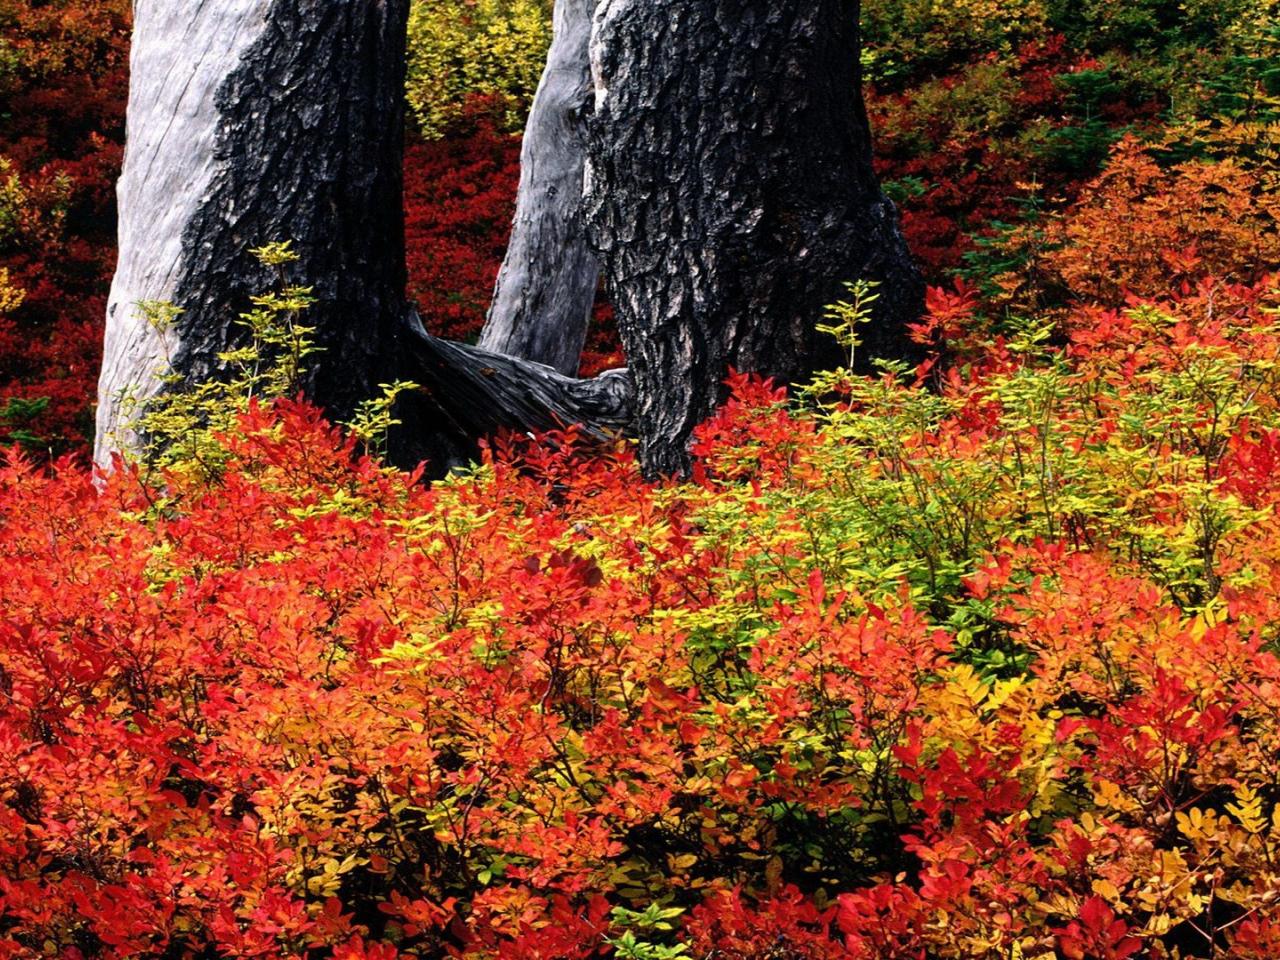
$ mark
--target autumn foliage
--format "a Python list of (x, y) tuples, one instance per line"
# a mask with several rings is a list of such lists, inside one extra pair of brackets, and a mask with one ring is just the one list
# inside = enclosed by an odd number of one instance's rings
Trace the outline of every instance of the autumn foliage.
[[(1237, 285), (1201, 276), (1183, 292), (1120, 306), (1077, 304), (1060, 333), (1034, 324), (989, 342), (981, 359), (929, 392), (889, 372), (879, 380), (829, 373), (795, 403), (773, 386), (738, 376), (732, 401), (699, 432), (696, 482), (657, 486), (642, 482), (629, 450), (586, 447), (572, 435), (499, 444), (475, 472), (428, 488), (365, 457), (303, 404), (251, 407), (223, 444), (220, 470), (121, 471), (98, 482), (71, 463), (46, 471), (13, 453), (0, 479), (4, 616), (0, 623), (0, 890), (6, 955), (120, 956), (813, 957), (1272, 957), (1279, 942), (1280, 746), (1275, 459), (1280, 455), (1280, 290), (1274, 277)], [(955, 325), (983, 304), (934, 294)]]
[[(836, 369), (793, 391), (734, 373), (729, 401), (698, 433), (690, 482), (647, 484), (625, 442), (602, 447), (574, 434), (493, 439), (481, 465), (433, 486), (389, 469), (300, 400), (252, 403), (215, 421), (237, 425), (149, 467), (123, 464), (109, 477), (46, 451), (71, 446), (90, 397), (96, 318), (109, 261), (110, 170), (118, 160), (122, 12), (110, 4), (0, 3), (0, 30), (29, 44), (13, 67), (0, 189), (0, 435), (11, 441), (0, 474), (0, 958), (235, 957), (716, 960), (1098, 959), (1280, 956), (1280, 235), (1275, 127), (1262, 80), (1246, 114), (1159, 125), (1161, 93), (1109, 47), (1096, 56), (1082, 41), (1161, 18), (1160, 5), (1084, 3), (1076, 41), (1039, 36), (1059, 5), (1022, 3), (1005, 31), (965, 18), (984, 4), (869, 4), (906, 22), (966, 24), (965, 33), (929, 28), (930, 49), (896, 75), (904, 37), (883, 35), (870, 107), (883, 133), (880, 163), (936, 283), (916, 332), (930, 359), (863, 378)], [(452, 138), (410, 145), (407, 195), (412, 293), (435, 330), (466, 339), (481, 323), (514, 195), (518, 141), (502, 130), (510, 102), (457, 105)], [(84, 85), (97, 96), (75, 124), (19, 135), (19, 121)], [(604, 323), (587, 367), (616, 363)], [(1198, 0), (1179, 9), (1205, 23), (1218, 8)]]
[(645, 485), (628, 451), (584, 448), (572, 435), (500, 445), (476, 472), (428, 489), (365, 458), (305, 405), (246, 412), (219, 477), (176, 468), (160, 478), (123, 469), (103, 484), (69, 463), (47, 472), (14, 454), (0, 477), (4, 615), (0, 622), (0, 949), (7, 955), (441, 956), (1072, 957), (1274, 956), (1276, 947), (1280, 665), (1273, 648), (1280, 549), (1275, 521), (1280, 288), (1270, 280), (1248, 288), (1205, 284), (1187, 298), (1119, 310), (1060, 349), (1030, 337), (994, 348), (989, 371), (933, 394), (893, 381), (844, 380), (845, 400), (791, 407), (776, 388), (739, 377), (733, 401), (699, 435), (700, 480), (687, 485)]
[(32, 449), (62, 451), (82, 445), (91, 419), (90, 407), (100, 354), (100, 334), (114, 257), (114, 179), (122, 157), (129, 5), (125, 0), (52, 0), (42, 3), (8, 0), (0, 3), (0, 237), (0, 441), (28, 440)]

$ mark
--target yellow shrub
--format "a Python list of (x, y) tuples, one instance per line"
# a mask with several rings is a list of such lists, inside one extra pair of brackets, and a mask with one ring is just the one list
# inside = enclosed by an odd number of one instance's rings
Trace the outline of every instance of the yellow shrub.
[(8, 269), (0, 267), (0, 316), (13, 312), (24, 303), (26, 294), (24, 290), (13, 282)]
[(472, 96), (497, 96), (507, 103), (507, 123), (514, 128), (520, 125), (536, 90), (552, 35), (550, 0), (415, 0), (410, 17), (408, 100), (424, 136), (439, 138), (458, 115), (465, 101)]
[(74, 185), (70, 177), (63, 172), (50, 176), (26, 176), (20, 173), (10, 159), (0, 155), (0, 250), (18, 247), (30, 251), (40, 250), (56, 242), (61, 236)]

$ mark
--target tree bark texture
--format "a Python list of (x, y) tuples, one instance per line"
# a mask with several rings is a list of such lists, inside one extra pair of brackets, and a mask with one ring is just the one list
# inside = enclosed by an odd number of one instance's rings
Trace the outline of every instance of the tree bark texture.
[[(301, 283), (314, 284), (317, 302), (306, 317), (324, 351), (307, 387), (311, 398), (340, 418), (393, 374), (393, 342), (403, 318), (405, 281), (402, 184), (404, 53), (408, 0), (136, 0), (126, 162), (120, 185), (120, 260), (109, 303), (104, 366), (100, 381), (97, 441), (98, 461), (137, 444), (127, 425), (131, 407), (155, 394), (166, 371), (194, 383), (220, 374), (219, 354), (244, 341), (236, 318), (250, 307), (250, 296), (271, 290), (274, 276), (255, 262), (251, 249), (289, 239), (301, 257), (291, 271)], [(183, 310), (171, 330), (157, 331), (149, 325), (136, 304), (164, 300)]]
[[(193, 384), (221, 374), (219, 354), (243, 342), (237, 316), (276, 281), (250, 251), (272, 241), (291, 240), (300, 256), (292, 278), (313, 286), (317, 302), (307, 315), (320, 347), (307, 393), (339, 420), (390, 379), (414, 379), (425, 387), (398, 411), (405, 425), (391, 443), (396, 463), (429, 458), (436, 473), (469, 455), (477, 438), (498, 429), (538, 430), (579, 422), (595, 437), (634, 427), (650, 474), (683, 472), (692, 428), (714, 410), (728, 365), (796, 380), (822, 359), (813, 325), (846, 279), (883, 279), (882, 313), (866, 338), (873, 353), (901, 354), (901, 322), (915, 312), (920, 293), (890, 206), (875, 185), (857, 75), (856, 4), (849, 0), (598, 0), (587, 51), (593, 89), (585, 181), (579, 179), (581, 148), (569, 135), (578, 124), (587, 0), (560, 0), (557, 42), (531, 130), (517, 235), (494, 313), (514, 318), (505, 335), (495, 322), (485, 341), (517, 357), (437, 341), (424, 333), (406, 306), (401, 171), (406, 0), (137, 0), (126, 163), (120, 186), (120, 264), (111, 295), (99, 410), (98, 459), (135, 446), (123, 397), (145, 403), (171, 371)], [(597, 272), (581, 239), (585, 228), (604, 260), (632, 370), (577, 382), (556, 371), (575, 370)], [(183, 311), (171, 328), (155, 329), (137, 305), (168, 300)]]
[[(313, 286), (316, 302), (304, 318), (322, 351), (313, 357), (307, 395), (340, 421), (392, 379), (413, 379), (425, 388), (403, 400), (396, 413), (404, 423), (391, 439), (392, 459), (408, 468), (425, 458), (433, 476), (474, 457), (477, 439), (500, 430), (547, 430), (580, 422), (588, 436), (607, 437), (630, 426), (632, 401), (629, 377), (621, 370), (589, 381), (572, 380), (545, 366), (427, 337), (405, 300), (402, 180), (406, 0), (204, 0), (193, 4), (137, 0), (126, 157), (120, 186), (120, 260), (110, 299), (98, 421), (97, 460), (106, 466), (114, 450), (136, 452), (140, 441), (128, 424), (173, 372), (192, 384), (222, 374), (218, 355), (244, 342), (237, 318), (278, 280), (252, 256), (254, 247), (289, 239), (301, 259), (289, 267), (292, 281)], [(580, 174), (563, 174), (574, 195), (539, 233), (552, 247), (554, 237), (570, 238), (554, 218), (576, 212), (581, 193)], [(161, 330), (150, 324), (140, 303), (169, 302), (182, 310), (175, 323)], [(584, 283), (576, 336), (580, 338), (596, 284), (594, 265)], [(577, 54), (586, 62), (581, 21), (563, 37), (578, 37)], [(533, 182), (548, 183), (543, 165), (535, 160)]]
[(427, 335), (415, 312), (403, 332), (401, 351), (408, 372), (424, 391), (402, 416), (410, 433), (426, 439), (433, 474), (474, 461), (477, 439), (507, 431), (542, 433), (575, 425), (591, 440), (608, 441), (630, 433), (633, 425), (634, 393), (627, 370), (609, 370), (592, 379), (569, 378), (548, 366)]
[(595, 109), (589, 123), (589, 164), (585, 199), (589, 228), (601, 259), (635, 385), (642, 460), (650, 475), (681, 474), (689, 468), (688, 441), (695, 426), (715, 410), (729, 366), (793, 381), (839, 358), (833, 339), (814, 331), (827, 305), (842, 297), (842, 283), (860, 278), (882, 282), (875, 320), (863, 330), (864, 356), (900, 357), (912, 354), (904, 326), (919, 315), (923, 288), (900, 233), (894, 206), (882, 195), (872, 168), (870, 137), (860, 87), (858, 4), (853, 0), (601, 0), (595, 15), (591, 48)]
[(479, 343), (482, 348), (546, 364), (571, 377), (577, 373), (598, 284), (599, 265), (589, 246), (581, 218), (582, 190), (586, 150), (584, 122), (592, 92), (588, 52), (594, 4), (591, 0), (556, 0), (554, 11), (554, 39), (528, 121), (521, 156), (521, 181), (508, 251), (496, 284), (488, 320)]

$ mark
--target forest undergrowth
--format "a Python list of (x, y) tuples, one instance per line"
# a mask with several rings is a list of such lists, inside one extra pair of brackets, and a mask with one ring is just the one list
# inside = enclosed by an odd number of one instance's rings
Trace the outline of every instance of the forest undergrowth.
[[(389, 415), (375, 406), (353, 431), (334, 427), (290, 393), (291, 369), (275, 364), (255, 390), (221, 394), (214, 425), (152, 464), (94, 477), (83, 458), (110, 257), (111, 181), (120, 161), (128, 4), (0, 2), (0, 154), (0, 434), (8, 444), (0, 484), (0, 957), (691, 958), (706, 960), (1280, 957), (1280, 35), (1275, 2), (1088, 3), (868, 0), (865, 67), (880, 170), (933, 287), (915, 336), (930, 355), (918, 368), (887, 364), (872, 378), (833, 369), (793, 392), (735, 373), (729, 403), (698, 431), (691, 481), (645, 483), (626, 442), (602, 447), (574, 434), (495, 439), (475, 467), (429, 487), (368, 455)], [(445, 102), (423, 101), (406, 171), (412, 291), (435, 330), (464, 339), (478, 332), (512, 209), (528, 64), (516, 56), (486, 59)], [(486, 37), (542, 37), (537, 5), (480, 0), (417, 68), (420, 87)], [(852, 350), (874, 289), (857, 283), (822, 323)], [(603, 305), (586, 368), (618, 362)], [(258, 360), (283, 343), (265, 318)]]

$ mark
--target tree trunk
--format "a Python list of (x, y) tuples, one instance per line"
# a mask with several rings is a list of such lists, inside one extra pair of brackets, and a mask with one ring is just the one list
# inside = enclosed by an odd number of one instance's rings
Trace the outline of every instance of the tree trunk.
[[(536, 363), (437, 340), (423, 333), (405, 302), (401, 181), (406, 0), (210, 0), (191, 6), (160, 0), (136, 0), (128, 149), (120, 190), (120, 263), (111, 295), (100, 397), (97, 456), (138, 448), (128, 420), (172, 372), (191, 384), (222, 374), (219, 354), (242, 343), (237, 317), (275, 281), (250, 252), (268, 242), (291, 240), (300, 256), (293, 278), (313, 287), (317, 302), (307, 316), (319, 347), (307, 393), (338, 420), (390, 379), (414, 379), (425, 386), (398, 411), (405, 425), (391, 448), (403, 466), (428, 457), (437, 473), (470, 455), (479, 436), (501, 428), (536, 431), (579, 421), (593, 437), (637, 427), (645, 468), (655, 475), (686, 470), (688, 434), (714, 408), (728, 364), (794, 380), (821, 355), (812, 328), (843, 280), (866, 277), (885, 281), (881, 315), (867, 337), (873, 352), (902, 353), (901, 323), (915, 313), (920, 291), (889, 206), (876, 187), (858, 86), (856, 4), (834, 0), (599, 0), (589, 46), (595, 93), (585, 191), (571, 144), (556, 135), (574, 127), (575, 82), (580, 82), (585, 0), (561, 0), (558, 41), (533, 124), (517, 236), (495, 316), (513, 302), (511, 332), (485, 341), (573, 369), (595, 280), (575, 191), (583, 191), (591, 240), (603, 255), (634, 377), (620, 371), (578, 382)], [(183, 311), (171, 328), (154, 329), (138, 304), (168, 300)]]
[[(392, 440), (393, 459), (406, 467), (426, 458), (435, 476), (475, 456), (476, 440), (499, 429), (544, 430), (581, 422), (588, 436), (609, 437), (630, 424), (630, 383), (622, 371), (587, 381), (573, 381), (544, 366), (427, 337), (405, 300), (402, 178), (406, 0), (212, 0), (192, 6), (161, 0), (137, 0), (126, 159), (120, 186), (120, 259), (110, 299), (99, 404), (96, 459), (105, 466), (115, 450), (137, 452), (140, 441), (129, 425), (172, 371), (191, 384), (222, 374), (218, 354), (243, 342), (237, 317), (276, 282), (250, 251), (269, 242), (291, 240), (300, 257), (292, 279), (313, 286), (316, 302), (305, 317), (322, 352), (314, 356), (307, 394), (338, 420), (392, 379), (412, 379), (424, 385), (397, 410), (405, 425)], [(169, 302), (183, 311), (166, 330), (151, 325), (139, 304)], [(596, 281), (593, 266), (578, 325), (580, 339)], [(561, 228), (536, 229), (550, 238)]]
[[(340, 418), (392, 375), (393, 339), (403, 319), (405, 278), (402, 185), (404, 52), (408, 0), (212, 0), (194, 5), (162, 0), (136, 0), (126, 162), (120, 185), (120, 259), (109, 302), (104, 364), (99, 387), (97, 454), (101, 463), (113, 449), (133, 449), (138, 442), (127, 424), (139, 404), (157, 392), (167, 371), (194, 383), (220, 374), (218, 354), (244, 341), (236, 319), (274, 280), (249, 251), (270, 242), (290, 240), (301, 257), (294, 272), (298, 282), (314, 285), (317, 301), (307, 317), (327, 360), (314, 364), (309, 396)], [(183, 310), (170, 330), (157, 330), (146, 321), (138, 303), (166, 301)]]
[(546, 364), (571, 377), (577, 373), (598, 284), (599, 266), (589, 246), (581, 218), (582, 190), (585, 159), (585, 114), (592, 94), (588, 51), (594, 3), (590, 0), (556, 0), (554, 38), (525, 132), (521, 160), (521, 182), (511, 238), (480, 344), (482, 348)]
[(650, 474), (682, 474), (689, 468), (688, 441), (695, 426), (712, 413), (723, 394), (721, 384), (730, 366), (795, 382), (820, 364), (839, 362), (833, 339), (814, 332), (826, 306), (842, 296), (842, 282), (863, 278), (882, 282), (875, 320), (862, 332), (866, 353), (887, 358), (912, 354), (904, 326), (919, 315), (923, 289), (898, 228), (895, 209), (881, 192), (872, 168), (870, 137), (860, 89), (858, 5), (854, 0), (602, 0), (595, 15), (591, 53), (597, 107), (589, 123), (588, 221), (605, 273), (635, 385), (642, 460)]

